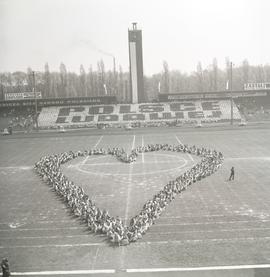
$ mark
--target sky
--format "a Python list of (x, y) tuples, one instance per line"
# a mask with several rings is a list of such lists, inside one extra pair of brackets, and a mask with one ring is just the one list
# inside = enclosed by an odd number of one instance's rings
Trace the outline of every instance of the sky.
[(270, 63), (270, 37), (269, 33), (270, 21), (270, 0), (264, 0), (132, 0), (0, 0), (0, 72), (11, 71), (26, 71), (28, 66), (37, 71), (43, 71), (47, 61), (51, 71), (58, 71), (61, 61), (65, 64), (68, 71), (79, 72), (81, 63), (87, 71), (91, 64), (95, 70), (97, 63), (100, 59), (104, 60), (106, 70), (112, 69), (114, 55), (117, 66), (121, 65), (124, 71), (128, 71), (129, 67), (128, 46), (128, 28), (132, 29), (132, 22), (138, 22), (138, 29), (142, 29), (144, 71), (145, 75), (151, 75), (161, 71), (164, 60), (168, 62), (169, 69), (189, 73), (196, 70), (197, 64), (200, 60), (204, 69), (211, 64), (214, 58), (217, 58), (219, 67), (224, 69), (226, 56), (236, 65), (240, 65), (243, 60), (247, 59), (252, 65), (262, 65)]

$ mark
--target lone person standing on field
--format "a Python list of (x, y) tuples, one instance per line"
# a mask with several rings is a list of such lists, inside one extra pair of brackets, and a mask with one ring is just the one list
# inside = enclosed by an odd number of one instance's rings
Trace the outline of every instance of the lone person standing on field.
[(235, 170), (234, 172), (234, 167), (231, 168), (231, 173), (229, 179), (229, 181), (234, 180)]
[(10, 274), (9, 263), (7, 258), (4, 258), (1, 263), (2, 273), (3, 275), (1, 276), (6, 277), (12, 276)]

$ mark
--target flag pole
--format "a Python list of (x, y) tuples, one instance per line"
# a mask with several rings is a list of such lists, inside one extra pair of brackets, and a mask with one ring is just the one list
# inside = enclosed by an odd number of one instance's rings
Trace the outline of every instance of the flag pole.
[(231, 94), (230, 92), (231, 96), (230, 94), (231, 98), (230, 96), (231, 108), (231, 125), (233, 125), (233, 99), (232, 90), (233, 86), (232, 79), (232, 70), (233, 64), (231, 61), (230, 66), (230, 90)]

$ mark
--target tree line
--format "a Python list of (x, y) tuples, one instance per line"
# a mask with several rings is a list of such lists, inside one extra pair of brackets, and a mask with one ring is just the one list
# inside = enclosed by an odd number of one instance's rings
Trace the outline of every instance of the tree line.
[[(50, 71), (48, 63), (45, 64), (44, 71), (35, 73), (35, 80), (33, 80), (32, 69), (29, 67), (26, 72), (19, 71), (13, 72), (4, 72), (0, 73), (1, 99), (4, 99), (4, 93), (9, 92), (15, 92), (32, 91), (35, 82), (36, 91), (41, 91), (43, 98), (74, 97), (99, 96), (110, 95), (116, 96), (119, 102), (130, 102), (130, 83), (129, 72), (123, 72), (122, 67), (115, 67), (111, 70), (106, 70), (103, 60), (99, 60), (95, 69), (91, 65), (86, 71), (83, 65), (80, 66), (79, 74), (68, 71), (64, 63), (60, 64), (58, 72)], [(168, 63), (164, 60), (162, 69), (160, 72), (151, 76), (144, 76), (144, 88), (149, 102), (157, 99), (159, 93), (177, 93), (200, 92), (217, 92), (226, 90), (227, 81), (230, 80), (231, 63), (228, 57), (225, 62), (225, 69), (219, 68), (217, 59), (213, 59), (212, 63), (204, 68), (201, 62), (198, 62), (196, 70), (190, 73), (185, 73), (178, 70), (170, 70)], [(250, 65), (248, 60), (244, 60), (239, 66), (233, 66), (232, 77), (233, 75), (233, 90), (242, 90), (245, 83), (251, 83), (270, 82), (270, 65)]]

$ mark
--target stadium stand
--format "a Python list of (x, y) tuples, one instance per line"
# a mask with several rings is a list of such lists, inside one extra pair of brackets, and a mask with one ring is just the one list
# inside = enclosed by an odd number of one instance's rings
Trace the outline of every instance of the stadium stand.
[(247, 121), (255, 121), (270, 120), (270, 96), (258, 96), (256, 97), (243, 97), (235, 99), (236, 104), (240, 112)]
[[(59, 128), (59, 126), (64, 126), (68, 128), (87, 127), (97, 127), (98, 124), (106, 124), (112, 126), (118, 126), (128, 124), (132, 124), (138, 126), (152, 126), (169, 125), (173, 122), (184, 124), (219, 122), (217, 123), (227, 122), (230, 120), (231, 112), (231, 107), (230, 100), (207, 100), (198, 100), (182, 101), (170, 103), (161, 103), (129, 104), (107, 105), (98, 105), (92, 106), (88, 105), (78, 106), (46, 107), (42, 108), (38, 119), (40, 128)], [(241, 121), (241, 116), (235, 103), (233, 103), (234, 115), (234, 120)]]
[(4, 130), (5, 128), (10, 127), (15, 131), (27, 131), (33, 128), (34, 126), (34, 118), (35, 112), (32, 108), (28, 107), (26, 108), (22, 108), (2, 109), (0, 112), (0, 130)]

